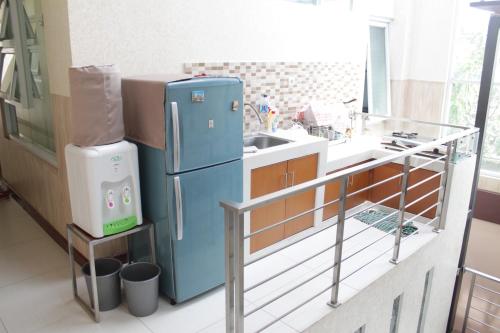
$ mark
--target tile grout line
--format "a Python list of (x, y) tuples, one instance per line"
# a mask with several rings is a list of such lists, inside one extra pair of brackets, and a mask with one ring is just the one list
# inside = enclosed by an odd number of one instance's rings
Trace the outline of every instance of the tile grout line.
[(156, 333), (144, 322), (143, 322), (141, 318), (137, 317), (137, 318), (139, 321), (149, 332), (154, 333)]

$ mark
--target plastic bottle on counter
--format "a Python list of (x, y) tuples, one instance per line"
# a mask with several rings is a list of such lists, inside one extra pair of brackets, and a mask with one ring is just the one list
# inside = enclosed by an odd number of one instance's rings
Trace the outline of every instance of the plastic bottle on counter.
[(269, 96), (265, 94), (264, 94), (260, 96), (258, 103), (259, 112), (262, 113), (268, 113), (269, 111)]
[(276, 132), (278, 128), (279, 122), (279, 112), (277, 109), (270, 107), (269, 110), (267, 117), (267, 123), (266, 125), (268, 132)]

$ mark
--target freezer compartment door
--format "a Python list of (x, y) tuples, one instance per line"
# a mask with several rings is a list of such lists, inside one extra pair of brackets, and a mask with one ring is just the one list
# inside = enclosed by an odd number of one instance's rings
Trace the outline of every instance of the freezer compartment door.
[(242, 83), (239, 79), (231, 78), (205, 78), (169, 83), (167, 87), (165, 108), (167, 160), (167, 173), (172, 174), (197, 169), (238, 159), (242, 157), (243, 151), (243, 88)]
[(175, 291), (176, 302), (182, 302), (224, 283), (224, 217), (223, 210), (219, 205), (220, 200), (232, 200), (241, 203), (242, 195), (242, 161), (238, 160), (220, 165), (177, 175), (167, 175), (168, 216), (170, 231), (172, 238), (172, 251), (174, 267)]

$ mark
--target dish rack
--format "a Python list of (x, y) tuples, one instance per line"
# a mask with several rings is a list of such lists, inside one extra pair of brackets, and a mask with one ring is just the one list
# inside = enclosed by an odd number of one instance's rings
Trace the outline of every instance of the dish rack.
[(335, 142), (336, 143), (342, 143), (346, 142), (346, 138), (345, 134), (342, 133), (333, 129), (332, 126), (327, 126), (307, 125), (303, 127), (305, 127), (309, 135), (311, 135), (328, 139), (331, 143)]

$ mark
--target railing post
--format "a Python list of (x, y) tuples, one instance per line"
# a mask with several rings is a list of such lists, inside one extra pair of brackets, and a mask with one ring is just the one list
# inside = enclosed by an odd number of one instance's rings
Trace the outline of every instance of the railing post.
[(470, 288), (468, 296), (466, 308), (464, 316), (464, 320), (462, 330), (463, 333), (467, 331), (467, 327), (469, 314), (474, 289), (476, 277), (476, 273), (472, 273)]
[(447, 144), (446, 157), (444, 165), (444, 172), (441, 179), (441, 188), (439, 192), (438, 199), (439, 205), (436, 211), (436, 217), (438, 218), (438, 222), (437, 226), (432, 230), (435, 232), (439, 232), (444, 229), (445, 223), (442, 213), (443, 213), (444, 202), (446, 193), (447, 180), (449, 173), (449, 167), (452, 151), (453, 142), (449, 141)]
[(342, 256), (343, 238), (344, 234), (345, 216), (346, 199), (347, 193), (348, 177), (344, 176), (341, 181), (338, 209), (339, 209), (336, 233), (335, 253), (333, 271), (333, 284), (332, 288), (331, 301), (327, 304), (335, 308), (341, 304), (338, 301), (339, 294), (340, 280), (340, 276)]
[(242, 214), (233, 213), (234, 229), (234, 272), (235, 272), (234, 276), (235, 284), (234, 288), (235, 298), (235, 329), (236, 333), (244, 333), (244, 215)]
[(234, 303), (235, 298), (234, 295), (234, 239), (233, 222), (234, 224), (233, 215), (234, 215), (228, 208), (224, 208), (225, 237), (225, 292), (226, 300), (225, 304), (226, 326), (226, 333), (234, 333), (235, 331), (234, 320), (235, 322)]
[(391, 260), (390, 259), (391, 263), (396, 264), (398, 263), (399, 254), (402, 235), (402, 231), (404, 222), (405, 208), (406, 203), (405, 203), (408, 185), (408, 181), (410, 166), (410, 156), (406, 156), (404, 160), (404, 167), (402, 179), (400, 199), (399, 205), (398, 224), (398, 228), (396, 229), (394, 249), (393, 252), (393, 256)]

